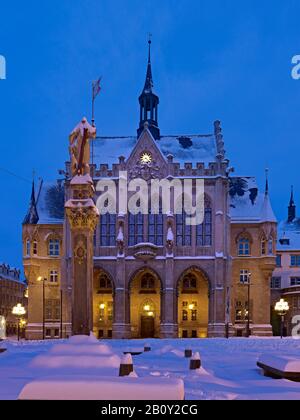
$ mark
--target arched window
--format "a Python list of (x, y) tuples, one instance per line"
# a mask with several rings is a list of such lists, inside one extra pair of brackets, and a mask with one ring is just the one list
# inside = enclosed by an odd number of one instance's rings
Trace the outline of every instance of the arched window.
[(206, 204), (204, 219), (203, 223), (201, 225), (197, 225), (196, 234), (196, 242), (198, 246), (212, 246), (212, 209), (211, 209), (209, 204)]
[(159, 214), (151, 214), (151, 210), (150, 209), (148, 220), (148, 241), (158, 246), (162, 246), (164, 245), (163, 224), (163, 215), (161, 210)]
[(274, 242), (272, 237), (270, 237), (268, 241), (268, 255), (273, 255), (273, 248)]
[(147, 274), (144, 275), (141, 280), (141, 289), (144, 290), (154, 290), (155, 288), (155, 279), (152, 274), (147, 273)]
[(133, 246), (143, 242), (144, 238), (143, 234), (144, 230), (144, 215), (140, 213), (139, 213), (135, 215), (131, 213), (129, 213), (128, 220), (129, 218), (128, 227), (129, 233), (128, 238), (128, 242), (129, 246)]
[(108, 276), (105, 273), (101, 273), (99, 277), (99, 287), (100, 289), (109, 290), (111, 291), (112, 289), (112, 285), (111, 281)]
[(261, 240), (261, 255), (266, 255), (266, 240), (267, 239), (263, 238)]
[(35, 240), (33, 243), (33, 255), (35, 255), (35, 257), (38, 253), (38, 242)]
[(197, 280), (195, 275), (191, 274), (188, 274), (184, 277), (182, 287), (183, 285), (183, 290), (193, 290), (197, 289)]
[(241, 256), (249, 256), (250, 254), (250, 240), (246, 237), (240, 237), (238, 241), (238, 255)]
[(31, 240), (27, 239), (25, 245), (25, 252), (26, 256), (30, 256), (31, 252), (31, 246), (30, 241)]
[(105, 214), (100, 216), (100, 245), (104, 247), (112, 247), (116, 246), (116, 214), (113, 214), (107, 213)]

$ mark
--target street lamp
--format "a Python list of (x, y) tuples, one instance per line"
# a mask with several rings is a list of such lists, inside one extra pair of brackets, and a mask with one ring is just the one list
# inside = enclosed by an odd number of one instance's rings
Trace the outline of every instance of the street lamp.
[(21, 317), (25, 315), (26, 313), (26, 311), (24, 307), (20, 303), (13, 307), (12, 313), (16, 318), (17, 316), (18, 324), (18, 342), (20, 339), (20, 325)]
[(37, 279), (38, 282), (42, 282), (42, 287), (43, 285), (42, 292), (42, 296), (43, 314), (43, 326), (42, 339), (45, 340), (45, 284), (47, 280), (48, 279), (41, 277), (43, 276), (39, 276)]
[(247, 280), (243, 282), (244, 286), (246, 283), (247, 287), (247, 295), (248, 305), (248, 309), (247, 311), (245, 307), (245, 314), (247, 314), (247, 326), (246, 337), (248, 337), (249, 338), (251, 334), (250, 327), (250, 314), (251, 316), (250, 307), (250, 295), (251, 281), (252, 273), (250, 272), (248, 273), (247, 274)]
[(285, 319), (285, 315), (286, 315), (290, 308), (289, 307), (288, 302), (284, 301), (284, 299), (280, 299), (280, 301), (276, 303), (275, 308), (275, 310), (281, 318), (281, 340), (283, 337), (283, 328)]

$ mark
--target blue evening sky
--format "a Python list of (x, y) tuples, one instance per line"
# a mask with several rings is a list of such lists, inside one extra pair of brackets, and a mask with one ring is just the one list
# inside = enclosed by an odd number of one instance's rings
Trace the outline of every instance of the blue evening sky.
[[(244, 0), (88, 0), (2, 1), (0, 11), (0, 54), (7, 58), (7, 81), (0, 80), (0, 154), (1, 158), (0, 259), (12, 265), (21, 266), (21, 224), (28, 206), (33, 168), (45, 181), (55, 179), (68, 156), (68, 134), (83, 115), (90, 117), (91, 80), (103, 75), (103, 90), (96, 103), (96, 119), (99, 135), (130, 135), (136, 133), (139, 115), (137, 98), (144, 84), (147, 55), (147, 32), (153, 33), (153, 52), (152, 56), (155, 88), (160, 97), (159, 125), (163, 134), (211, 133), (215, 119), (222, 120), (227, 154), (238, 175), (255, 175), (262, 187), (264, 182), (264, 168), (270, 167), (270, 185), (273, 207), (279, 219), (285, 218), (291, 184), (295, 184), (296, 198), (300, 206), (299, 166), (300, 81), (291, 79), (291, 58), (300, 52), (300, 31), (299, 26), (300, 4), (298, 0)], [(18, 174), (17, 178), (2, 169)]]

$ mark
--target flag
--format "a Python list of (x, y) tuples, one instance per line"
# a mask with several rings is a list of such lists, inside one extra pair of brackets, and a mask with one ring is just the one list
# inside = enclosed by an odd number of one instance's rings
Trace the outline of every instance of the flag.
[(97, 97), (101, 90), (101, 84), (100, 86), (101, 80), (103, 78), (99, 78), (97, 81), (93, 82), (93, 99), (94, 101), (96, 97)]

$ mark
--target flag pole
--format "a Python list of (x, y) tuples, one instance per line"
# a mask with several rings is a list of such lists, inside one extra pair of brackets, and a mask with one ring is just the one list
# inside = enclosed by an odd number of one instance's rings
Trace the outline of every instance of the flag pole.
[[(94, 105), (95, 99), (94, 90), (95, 86), (93, 81), (92, 84), (92, 126), (95, 127), (95, 114)], [(94, 164), (94, 142), (92, 139), (92, 168)]]

